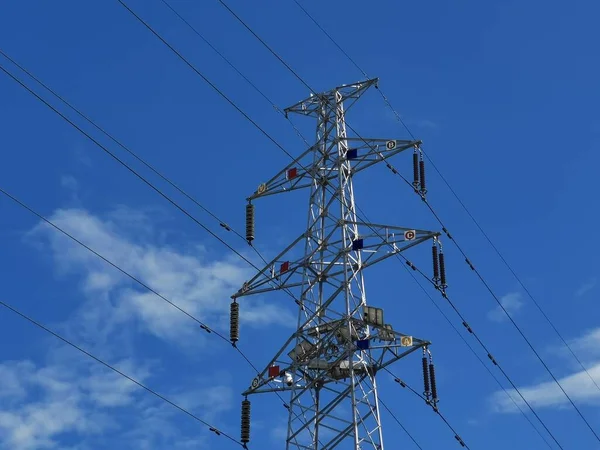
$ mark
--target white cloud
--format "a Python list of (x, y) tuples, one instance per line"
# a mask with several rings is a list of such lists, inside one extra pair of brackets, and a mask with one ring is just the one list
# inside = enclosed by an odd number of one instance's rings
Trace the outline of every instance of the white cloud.
[[(127, 379), (69, 349), (68, 353), (59, 349), (50, 350), (50, 359), (45, 365), (27, 361), (9, 361), (0, 363), (0, 374), (9, 384), (3, 383), (0, 393), (0, 450), (76, 449), (111, 448), (114, 441), (119, 443), (118, 448), (131, 448), (151, 450), (166, 448), (179, 449), (209, 449), (203, 444), (210, 433), (207, 429), (193, 427), (194, 435), (186, 435), (180, 428), (181, 419), (193, 421), (173, 407), (152, 396)], [(202, 388), (188, 388), (187, 382), (179, 387), (179, 392), (163, 393), (184, 408), (196, 412), (204, 419), (216, 424), (222, 421), (222, 415), (230, 410), (234, 402), (234, 396), (230, 387), (223, 384), (227, 377), (213, 376), (210, 381), (194, 379), (194, 386), (198, 383), (208, 387)], [(148, 367), (130, 360), (121, 360), (114, 366), (144, 384), (152, 377)], [(63, 438), (68, 436), (72, 447), (65, 446)]]
[[(121, 208), (104, 220), (81, 209), (63, 209), (55, 211), (50, 220), (140, 280), (144, 282), (186, 311), (212, 327), (227, 328), (230, 297), (254, 272), (243, 263), (230, 257), (209, 260), (207, 251), (196, 245), (187, 253), (168, 245), (156, 245), (153, 241), (153, 229), (148, 218), (141, 213)], [(47, 225), (41, 223), (29, 235), (49, 244), (56, 268), (61, 275), (75, 274), (82, 277), (81, 286), (88, 299), (80, 313), (83, 326), (87, 326), (94, 337), (106, 337), (126, 322), (133, 321), (141, 325), (142, 329), (156, 336), (173, 342), (184, 343), (199, 340), (181, 339), (197, 333), (197, 326), (187, 317), (152, 293), (146, 290), (88, 251)], [(281, 303), (267, 304), (255, 298), (250, 298), (242, 304), (242, 320), (251, 325), (277, 324), (286, 326), (294, 322), (290, 312), (281, 309)], [(143, 230), (138, 235), (134, 232), (138, 229)]]
[[(577, 404), (587, 404), (600, 405), (600, 391), (596, 385), (600, 385), (600, 327), (589, 331), (579, 338), (572, 340), (569, 344), (571, 348), (583, 363), (586, 370), (582, 370), (581, 366), (577, 366), (579, 370), (558, 380), (565, 391)], [(557, 384), (552, 380), (518, 388), (533, 408), (550, 407), (560, 408), (568, 405), (569, 401)], [(491, 402), (493, 409), (499, 412), (515, 413), (519, 411), (510, 398), (503, 392), (498, 391), (491, 396)], [(509, 394), (522, 409), (527, 406), (515, 390), (509, 389)], [(566, 350), (562, 349), (557, 353), (567, 356)]]
[[(598, 363), (587, 369), (588, 373), (582, 371), (559, 379), (560, 384), (570, 397), (578, 404), (592, 404), (596, 405), (600, 404), (600, 392), (592, 380), (600, 385), (600, 363)], [(554, 381), (548, 381), (531, 386), (518, 388), (520, 391), (533, 408), (552, 407), (564, 407), (570, 403), (559, 387)], [(499, 412), (514, 413), (519, 411), (511, 399), (507, 397), (503, 391), (492, 394), (491, 401), (494, 409)], [(508, 391), (510, 395), (521, 408), (526, 408), (525, 404), (517, 392), (512, 389)]]
[(596, 278), (592, 278), (592, 279), (584, 283), (576, 290), (575, 294), (578, 298), (579, 297), (583, 296), (595, 288), (597, 284), (597, 280)]
[[(60, 448), (58, 439), (65, 433), (86, 434), (97, 434), (110, 425), (110, 421), (101, 410), (111, 406), (124, 406), (134, 403), (133, 391), (138, 388), (130, 382), (124, 383), (104, 368), (73, 359), (59, 363), (54, 362), (47, 365), (39, 365), (31, 361), (10, 361), (0, 364), (0, 374), (9, 381), (9, 385), (4, 384), (1, 392), (3, 408), (0, 412), (0, 449), (24, 450)], [(124, 368), (128, 367), (134, 377), (144, 380), (147, 376), (143, 371), (135, 371), (128, 360), (117, 365)], [(107, 398), (115, 398), (116, 394), (120, 396), (120, 402), (107, 402)], [(112, 397), (107, 397), (109, 385)]]
[[(522, 300), (522, 296), (519, 292), (514, 292), (506, 295), (500, 298), (500, 302), (504, 308), (510, 315), (511, 317), (518, 312), (522, 308), (523, 304)], [(493, 321), (500, 322), (506, 319), (506, 314), (499, 305), (498, 307), (488, 313), (488, 318)]]
[(600, 327), (588, 331), (582, 336), (571, 341), (569, 345), (574, 352), (579, 355), (583, 355), (583, 358), (590, 361), (597, 361), (600, 357)]
[[(87, 392), (90, 400), (103, 407), (115, 407), (128, 405), (133, 402), (135, 393), (139, 388), (129, 380), (114, 372), (109, 372), (108, 369), (100, 365), (93, 365), (90, 369), (89, 375), (81, 381), (81, 385)], [(150, 377), (150, 372), (148, 368), (140, 368), (135, 366), (131, 360), (124, 360), (119, 365), (119, 370), (123, 371), (137, 380), (142, 381)]]

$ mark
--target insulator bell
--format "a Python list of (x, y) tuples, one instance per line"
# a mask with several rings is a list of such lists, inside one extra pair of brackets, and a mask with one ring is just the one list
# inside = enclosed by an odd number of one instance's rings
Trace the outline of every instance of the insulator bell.
[(241, 441), (245, 446), (250, 440), (250, 418), (251, 404), (249, 400), (246, 399), (242, 401), (241, 422)]
[(230, 304), (230, 339), (234, 347), (239, 338), (239, 304), (235, 301)]
[(446, 278), (445, 265), (444, 254), (440, 251), (439, 258), (440, 277), (440, 281), (442, 288), (446, 288), (447, 287)]
[(437, 244), (435, 241), (432, 248), (433, 274), (433, 281), (437, 283), (438, 282), (440, 277), (439, 266), (438, 249)]
[(417, 152), (413, 153), (413, 185), (415, 189), (417, 189), (419, 185), (419, 156)]
[(425, 164), (423, 160), (419, 160), (420, 178), (420, 190), (423, 194), (427, 192), (426, 185), (425, 168)]
[(422, 361), (423, 370), (424, 390), (424, 394), (427, 399), (429, 399), (431, 393), (430, 388), (430, 377), (428, 367), (428, 361), (426, 356), (423, 356)]
[(250, 245), (255, 238), (254, 212), (254, 206), (251, 202), (246, 205), (246, 239)]
[(435, 375), (435, 371), (434, 367), (433, 362), (430, 362), (429, 366), (429, 370), (431, 389), (431, 394), (434, 405), (437, 404), (438, 400), (436, 381)]

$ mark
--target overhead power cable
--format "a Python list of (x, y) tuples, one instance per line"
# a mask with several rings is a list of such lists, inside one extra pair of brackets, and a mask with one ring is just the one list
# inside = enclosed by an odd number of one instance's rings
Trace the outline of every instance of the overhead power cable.
[[(415, 190), (442, 228), (443, 232), (459, 251), (463, 257), (465, 262), (473, 272), (474, 272), (497, 303), (503, 312), (509, 319), (529, 345), (543, 365), (546, 367), (546, 363), (542, 361), (536, 350), (532, 346), (529, 341), (524, 335), (520, 327), (515, 322), (490, 286), (484, 278), (479, 270), (475, 266), (462, 247), (456, 239), (455, 235), (450, 233), (439, 215), (435, 210), (427, 198), (421, 195)], [(386, 166), (393, 174), (397, 176), (407, 185), (414, 189), (412, 185), (393, 165), (386, 161)], [(573, 352), (573, 356), (580, 362), (581, 367), (598, 390), (600, 388), (590, 373), (580, 361)], [(550, 373), (565, 395), (574, 407), (575, 406), (558, 381), (557, 381), (552, 373)], [(570, 349), (572, 348), (565, 342), (566, 346)], [(576, 406), (576, 410), (580, 412)]]
[[(427, 297), (438, 311), (443, 317), (481, 365), (503, 391), (508, 399), (512, 402), (533, 429), (544, 442), (548, 448), (552, 449), (552, 447), (546, 438), (534, 424), (518, 403), (494, 374), (489, 367), (470, 344), (444, 311), (440, 307), (435, 301), (431, 295), (405, 263), (401, 265), (409, 274), (420, 289)], [(403, 260), (397, 255), (396, 255), (398, 259)]]
[(387, 412), (391, 415), (394, 420), (408, 436), (418, 449), (423, 450), (422, 446), (420, 445), (414, 437), (408, 430), (401, 422), (397, 417), (380, 397), (378, 397), (378, 400)]
[(257, 266), (235, 249), (196, 218), (190, 213), (153, 184), (124, 161), (117, 156), (88, 133), (76, 124), (65, 115), (34, 91), (22, 81), (8, 71), (5, 67), (0, 64), (0, 70), (7, 75), (41, 102), (57, 114), (87, 138), (130, 172), (142, 181), (167, 201), (181, 211), (199, 226), (220, 242), (249, 265), (258, 270)]
[[(472, 221), (476, 226), (501, 260), (531, 300), (566, 348), (567, 348), (578, 364), (599, 391), (600, 386), (591, 375), (587, 369), (555, 325), (527, 287), (476, 219), (429, 156), (424, 152), (429, 162)], [(304, 13), (327, 37), (363, 75), (368, 78), (367, 74), (356, 62), (302, 5), (298, 0), (292, 0)], [(387, 106), (413, 139), (415, 139), (413, 134), (381, 89), (378, 90)], [(430, 205), (427, 205), (438, 221), (443, 226), (442, 222)], [(467, 258), (463, 251), (455, 240), (451, 238), (465, 258)], [(399, 175), (398, 171), (393, 173)], [(468, 260), (467, 264), (471, 265)]]
[(278, 105), (272, 100), (253, 82), (242, 72), (220, 51), (187, 20), (166, 0), (159, 0), (164, 4), (195, 34), (241, 77), (250, 86), (265, 100), (272, 106), (274, 110), (286, 119), (293, 128), (300, 139), (309, 147), (311, 147), (307, 140), (296, 126)]
[[(522, 331), (510, 316), (509, 317), (511, 321), (523, 338), (555, 382), (560, 388), (580, 417), (599, 442), (600, 442), (600, 438), (578, 407), (564, 389), (554, 374)], [(222, 5), (253, 35), (305, 86), (314, 93), (314, 91), (303, 78), (282, 59), (263, 39), (259, 37), (257, 33), (250, 27), (222, 0), (216, 0)], [(482, 279), (490, 292), (494, 298), (498, 303), (504, 309), (496, 295), (491, 290), (486, 282)], [(415, 139), (413, 135), (411, 133), (411, 138)], [(352, 128), (348, 124), (348, 128)]]
[(120, 4), (135, 18), (143, 25), (157, 38), (185, 63), (189, 67), (199, 76), (216, 92), (228, 103), (235, 109), (270, 141), (275, 145), (294, 161), (297, 161), (290, 153), (263, 128), (243, 110), (220, 89), (200, 71), (176, 49), (168, 42), (122, 0), (115, 0)]
[(14, 307), (4, 301), (0, 301), (0, 305), (10, 311), (50, 334), (56, 338), (92, 359), (122, 377), (128, 380), (173, 407), (189, 416), (206, 427), (218, 436), (222, 436), (243, 447), (243, 444), (228, 434), (215, 427), (198, 416), (169, 399), (155, 390), (147, 386), (139, 381), (96, 356), (42, 324), (36, 320), (18, 310)]
[[(427, 281), (435, 286), (430, 279), (402, 254), (395, 254), (396, 259), (400, 261), (403, 268), (408, 272), (411, 277), (453, 329), (488, 373), (494, 380), (527, 421), (549, 448), (552, 448), (550, 444), (521, 408), (516, 401), (484, 362), (449, 318), (415, 276), (413, 272), (417, 271), (427, 279)], [(562, 450), (562, 448), (560, 444), (538, 414), (522, 395), (521, 397), (537, 419)], [(472, 330), (454, 304), (450, 302), (453, 308), (460, 318), (463, 325), (470, 333), (474, 334)], [(505, 372), (501, 370), (504, 376), (520, 395), (521, 394), (515, 385)], [(365, 219), (365, 223), (370, 221), (362, 209), (358, 206), (358, 210)], [(479, 342), (489, 357), (490, 353), (476, 335)], [(444, 292), (444, 297), (448, 299), (446, 294)], [(497, 364), (490, 358), (493, 364)]]
[[(78, 115), (103, 134), (159, 177), (191, 201), (197, 206), (218, 222), (220, 226), (226, 230), (232, 232), (246, 242), (246, 239), (237, 231), (217, 216), (190, 194), (185, 191), (132, 150), (95, 122), (80, 110), (74, 106), (63, 97), (37, 77), (31, 72), (7, 54), (0, 48), (0, 54), (64, 104)], [(259, 257), (263, 259), (262, 255), (253, 247), (252, 247)]]
[(400, 384), (401, 387), (406, 388), (415, 395), (424, 401), (427, 405), (431, 406), (433, 411), (438, 415), (445, 424), (453, 433), (455, 438), (461, 446), (468, 449), (470, 448), (459, 435), (454, 427), (450, 423), (437, 407), (433, 407), (430, 403), (430, 401), (421, 394), (418, 391), (411, 387), (405, 382), (399, 378), (392, 372), (386, 367), (384, 370), (393, 377), (396, 383)]
[[(499, 369), (502, 374), (522, 400), (558, 446), (561, 450), (563, 447), (538, 414), (524, 396), (521, 391), (516, 385), (510, 376), (506, 372), (495, 357), (494, 357), (489, 349), (467, 321), (463, 315), (445, 291), (440, 291), (444, 299), (445, 299), (461, 320), (463, 326), (476, 340), (485, 352), (491, 363)], [(406, 263), (409, 267), (416, 271), (435, 287), (437, 287), (422, 270), (417, 267), (401, 253), (400, 256)]]

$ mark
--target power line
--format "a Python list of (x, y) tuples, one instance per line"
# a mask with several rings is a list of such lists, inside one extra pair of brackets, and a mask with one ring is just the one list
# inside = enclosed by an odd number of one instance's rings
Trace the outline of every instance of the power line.
[[(245, 238), (238, 232), (218, 217), (196, 199), (185, 191), (142, 158), (136, 153), (96, 123), (79, 109), (74, 106), (58, 93), (11, 57), (0, 49), (0, 54), (59, 100), (103, 134), (150, 170), (191, 201), (219, 223), (219, 225), (227, 231), (231, 231), (246, 242)], [(252, 247), (259, 257), (263, 258), (254, 247)]]
[(75, 349), (114, 372), (120, 376), (125, 378), (136, 385), (189, 416), (206, 427), (218, 436), (223, 436), (244, 448), (243, 444), (228, 434), (220, 430), (181, 406), (130, 376), (67, 339), (57, 333), (36, 320), (18, 310), (4, 301), (0, 301), (0, 306), (5, 308), (55, 337)]
[[(485, 231), (469, 210), (465, 204), (429, 156), (423, 152), (434, 169), (470, 218), (511, 273), (562, 342), (582, 369), (587, 375), (598, 390), (600, 390), (600, 386), (598, 384), (578, 357), (538, 302), (534, 297)], [(365, 77), (369, 77), (366, 73), (356, 62), (338, 43), (297, 0), (292, 0), (304, 13), (329, 39), (346, 57)], [(414, 136), (399, 114), (394, 108), (389, 100), (382, 90), (378, 89), (386, 104), (392, 111), (398, 120), (404, 127), (414, 140)], [(446, 233), (455, 244), (459, 250), (467, 260), (467, 264), (471, 265), (462, 249), (456, 241), (446, 231)], [(427, 205), (438, 221), (440, 225), (444, 226), (442, 222), (431, 206), (427, 202)], [(399, 175), (398, 171), (393, 173)]]
[[(441, 293), (451, 307), (459, 317), (464, 327), (469, 333), (473, 335), (476, 340), (486, 353), (488, 358), (500, 371), (505, 378), (527, 406), (558, 446), (562, 449), (563, 448), (556, 438), (527, 400), (523, 395), (520, 390), (498, 362), (478, 335), (473, 329), (445, 291), (441, 291)], [(430, 283), (434, 286), (436, 286), (423, 271), (418, 268), (404, 256), (400, 254), (400, 255), (412, 269), (416, 271), (426, 279)]]
[(166, 0), (159, 0), (164, 4), (195, 34), (208, 46), (245, 81), (266, 101), (272, 106), (274, 110), (283, 116), (290, 124), (296, 133), (308, 147), (310, 145), (307, 140), (292, 121), (285, 114), (279, 106), (272, 100), (253, 82), (240, 70), (220, 51), (186, 19)]
[[(422, 291), (448, 323), (490, 376), (492, 377), (497, 384), (503, 391), (507, 397), (512, 402), (529, 424), (536, 432), (549, 448), (552, 448), (550, 444), (547, 440), (533, 423), (520, 406), (510, 394), (507, 390), (493, 373), (489, 367), (477, 353), (446, 314), (435, 301), (429, 292), (424, 287), (411, 270), (404, 264), (402, 266), (409, 274)], [(398, 255), (397, 259), (401, 259)]]
[[(418, 271), (430, 283), (437, 287), (430, 279), (402, 254), (395, 254), (396, 260), (407, 262), (401, 266), (407, 270), (412, 278), (450, 325), (469, 349), (517, 408), (530, 425), (544, 441), (550, 449), (551, 446), (533, 423), (489, 368), (462, 335), (428, 292), (408, 268), (409, 267), (414, 271)], [(562, 450), (562, 447), (541, 418), (523, 396), (507, 374), (499, 367), (502, 373), (526, 404), (544, 428), (558, 445)], [(443, 294), (457, 314), (461, 320), (463, 325), (470, 333), (474, 335), (487, 354), (494, 365), (498, 365), (491, 356), (491, 354), (483, 343), (468, 324), (462, 315), (444, 292)], [(362, 209), (358, 207), (359, 212), (365, 217), (367, 222), (369, 221)]]
[(313, 22), (332, 42), (350, 61), (366, 78), (369, 78), (367, 74), (363, 71), (353, 59), (329, 34), (314, 18), (297, 0), (293, 0), (296, 5), (310, 18)]
[(122, 0), (117, 0), (127, 11), (143, 25), (157, 38), (166, 46), (200, 77), (216, 92), (228, 103), (235, 109), (269, 140), (293, 160), (297, 160), (277, 141), (253, 119), (232, 100), (200, 71), (176, 49), (170, 44), (152, 27), (137, 14)]
[[(468, 257), (463, 249), (453, 235), (448, 230), (439, 216), (425, 197), (421, 195), (421, 198), (440, 225), (443, 231), (446, 235), (454, 244), (465, 259), (466, 263), (477, 276), (501, 309), (524, 340), (560, 389), (581, 418), (599, 442), (600, 438), (570, 396), (566, 392), (563, 387), (554, 374), (550, 369), (539, 353), (533, 346), (522, 330), (510, 315), (498, 297), (484, 278)], [(391, 170), (393, 174), (398, 175), (406, 184), (411, 185), (409, 181), (398, 172), (391, 164), (387, 163), (387, 167)], [(592, 376), (582, 364), (584, 370), (588, 376), (594, 383), (598, 387)]]
[(432, 406), (428, 400), (421, 394), (405, 382), (399, 378), (387, 368), (384, 368), (385, 371), (393, 377), (395, 382), (401, 385), (401, 387), (406, 388), (418, 397), (422, 399), (427, 404), (432, 407), (432, 409), (442, 420), (446, 425), (454, 434), (455, 439), (457, 440), (462, 447), (469, 449), (469, 447), (460, 436), (455, 429), (445, 417), (439, 410), (438, 408)]
[(185, 209), (177, 203), (161, 190), (155, 186), (142, 175), (104, 146), (57, 109), (30, 88), (22, 81), (8, 71), (5, 67), (0, 64), (0, 70), (7, 75), (54, 112), (82, 134), (93, 143), (142, 181), (166, 200), (186, 215), (193, 221), (244, 261), (254, 268), (258, 270), (257, 266), (230, 245), (201, 222)]
[(277, 59), (312, 93), (316, 93), (298, 73), (276, 52), (250, 27), (246, 24), (244, 20), (239, 17), (223, 0), (217, 0), (224, 8), (228, 10), (230, 14), (234, 16), (262, 45)]
[(379, 396), (378, 400), (395, 421), (407, 435), (415, 445), (415, 446), (421, 450), (423, 450), (422, 446), (421, 446), (413, 436), (408, 430), (400, 421), (397, 417), (385, 403)]

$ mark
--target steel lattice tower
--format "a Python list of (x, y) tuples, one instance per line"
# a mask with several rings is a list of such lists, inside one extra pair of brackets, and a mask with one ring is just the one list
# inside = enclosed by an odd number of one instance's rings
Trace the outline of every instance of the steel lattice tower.
[[(412, 352), (428, 346), (429, 342), (400, 333), (384, 322), (382, 309), (368, 307), (363, 276), (364, 269), (429, 239), (436, 239), (439, 233), (363, 222), (357, 216), (353, 187), (354, 175), (405, 150), (417, 151), (421, 141), (374, 139), (347, 136), (345, 113), (377, 79), (338, 87), (325, 93), (314, 95), (286, 109), (286, 114), (294, 113), (317, 118), (317, 142), (249, 197), (247, 233), (250, 242), (253, 238), (253, 201), (258, 198), (304, 188), (310, 189), (307, 230), (232, 296), (232, 342), (237, 340), (237, 317), (240, 297), (275, 291), (293, 292), (299, 309), (297, 328), (261, 373), (254, 379), (244, 395), (277, 391), (290, 391), (289, 418), (286, 449), (329, 450), (335, 448), (362, 450), (384, 448), (377, 390), (376, 375), (380, 370)], [(248, 425), (249, 405), (246, 401), (246, 420)]]

